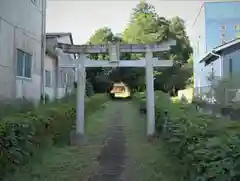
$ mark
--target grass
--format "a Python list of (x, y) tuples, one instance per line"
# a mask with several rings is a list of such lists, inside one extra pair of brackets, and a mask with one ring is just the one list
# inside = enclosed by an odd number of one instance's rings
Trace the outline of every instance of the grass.
[(164, 148), (163, 144), (160, 139), (156, 139), (150, 142), (147, 141), (146, 136), (146, 126), (145, 117), (139, 115), (136, 109), (126, 109), (126, 114), (128, 118), (125, 122), (125, 127), (126, 127), (125, 131), (127, 142), (127, 152), (129, 160), (128, 161), (128, 172), (127, 174), (129, 178), (128, 180), (137, 181), (181, 181), (185, 180), (181, 177), (181, 166), (177, 164), (178, 162), (169, 156), (166, 148)]
[[(40, 155), (27, 165), (21, 168), (14, 174), (8, 177), (3, 181), (86, 181), (92, 173), (99, 170), (99, 166), (96, 159), (98, 156), (104, 143), (109, 127), (111, 126), (109, 117), (116, 107), (113, 102), (109, 102), (101, 109), (88, 118), (86, 126), (86, 133), (88, 141), (88, 145), (81, 147), (66, 146), (60, 148), (54, 147), (46, 151), (41, 155)], [(125, 104), (121, 106), (124, 118), (124, 130), (126, 141), (126, 162), (124, 174), (122, 175), (130, 181), (184, 181), (181, 177), (181, 168), (173, 158), (172, 160), (160, 140), (153, 140), (152, 142), (148, 142), (146, 138), (146, 124), (145, 117), (139, 115), (137, 108), (134, 103), (128, 102), (121, 102), (118, 104)]]
[(23, 167), (18, 170), (15, 174), (7, 176), (4, 181), (78, 181), (82, 181), (87, 180), (88, 176), (93, 172), (98, 169), (98, 163), (96, 159), (101, 149), (104, 140), (106, 136), (106, 131), (108, 128), (108, 115), (111, 111), (111, 105), (106, 104), (99, 111), (88, 117), (85, 132), (87, 136), (88, 141), (87, 145), (82, 147), (66, 146), (60, 148), (58, 147), (53, 147), (46, 150), (40, 155), (32, 160), (32, 162)]

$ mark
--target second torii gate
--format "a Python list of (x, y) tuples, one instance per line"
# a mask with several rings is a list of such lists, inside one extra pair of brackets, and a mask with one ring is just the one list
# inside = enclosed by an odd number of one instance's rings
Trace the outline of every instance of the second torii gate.
[[(84, 109), (85, 87), (85, 68), (88, 67), (145, 67), (146, 73), (147, 102), (147, 135), (150, 136), (154, 134), (155, 130), (155, 107), (154, 86), (153, 71), (153, 67), (169, 67), (173, 65), (173, 62), (170, 60), (159, 60), (153, 57), (153, 52), (162, 52), (169, 51), (171, 47), (177, 43), (173, 40), (170, 40), (159, 45), (129, 44), (121, 44), (93, 45), (75, 45), (59, 43), (57, 44), (57, 48), (61, 49), (65, 53), (74, 54), (78, 54), (79, 56), (76, 64), (71, 66), (62, 64), (58, 65), (61, 67), (77, 67), (78, 73), (77, 99), (77, 108), (76, 133), (81, 139), (84, 135)], [(138, 53), (145, 53), (145, 59), (139, 60), (119, 60), (120, 54), (121, 52)], [(110, 61), (102, 60), (94, 60), (86, 59), (86, 55), (91, 54), (95, 54), (97, 53), (109, 53), (110, 57)]]

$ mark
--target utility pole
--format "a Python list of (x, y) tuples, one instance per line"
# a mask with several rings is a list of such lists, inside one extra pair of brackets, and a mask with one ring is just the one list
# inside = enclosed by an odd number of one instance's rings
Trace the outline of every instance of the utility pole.
[(41, 36), (41, 98), (44, 100), (42, 100), (45, 105), (45, 93), (44, 86), (45, 78), (44, 63), (46, 48), (46, 0), (42, 0), (42, 9), (41, 13), (42, 17)]

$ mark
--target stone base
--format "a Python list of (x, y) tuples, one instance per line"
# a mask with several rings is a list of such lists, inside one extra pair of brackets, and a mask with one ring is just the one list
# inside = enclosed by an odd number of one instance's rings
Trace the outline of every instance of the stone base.
[(70, 133), (70, 144), (73, 146), (82, 146), (86, 145), (87, 141), (86, 137), (85, 136), (85, 135), (77, 133), (74, 131)]

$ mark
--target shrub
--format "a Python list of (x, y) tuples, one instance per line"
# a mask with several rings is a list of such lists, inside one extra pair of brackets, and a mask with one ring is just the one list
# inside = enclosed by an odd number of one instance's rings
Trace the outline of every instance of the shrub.
[(7, 116), (9, 116), (16, 113), (22, 113), (30, 111), (34, 109), (35, 108), (34, 103), (28, 100), (23, 98), (24, 99), (4, 99), (0, 100), (0, 118)]
[[(62, 102), (54, 103), (43, 105), (36, 109), (23, 114), (23, 113), (16, 114), (9, 117), (2, 118), (0, 122), (0, 176), (3, 176), (7, 171), (11, 171), (15, 169), (17, 165), (23, 164), (28, 161), (31, 156), (37, 151), (41, 148), (50, 144), (57, 144), (63, 141), (66, 143), (69, 142), (69, 134), (71, 129), (74, 124), (76, 115), (75, 103), (76, 98), (71, 97), (71, 98), (67, 99)], [(92, 97), (87, 99), (86, 98), (85, 109), (87, 115), (95, 111), (107, 100), (106, 96), (102, 95), (96, 95)]]
[(240, 180), (240, 123), (221, 120), (224, 118), (214, 118), (210, 116), (202, 115), (196, 111), (195, 107), (190, 104), (185, 104), (178, 102), (171, 102), (169, 96), (163, 93), (158, 93), (156, 100), (157, 114), (163, 115), (166, 109), (168, 112), (168, 118), (163, 120), (164, 116), (159, 116), (156, 124), (159, 132), (161, 132), (162, 138), (167, 148), (172, 155), (178, 158), (181, 163), (186, 169), (185, 176), (187, 181), (233, 181)]

